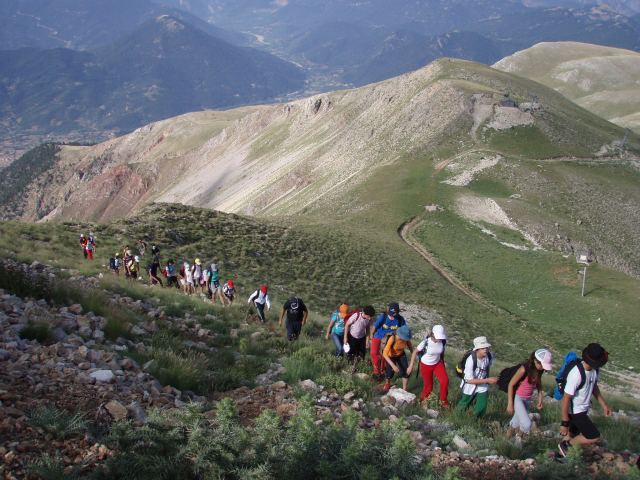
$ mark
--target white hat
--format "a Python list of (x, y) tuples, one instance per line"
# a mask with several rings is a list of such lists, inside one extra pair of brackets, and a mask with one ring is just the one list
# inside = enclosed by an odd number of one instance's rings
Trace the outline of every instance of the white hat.
[(436, 340), (446, 340), (447, 338), (444, 327), (441, 325), (434, 325), (432, 329), (432, 331), (433, 335)]
[(535, 351), (535, 358), (540, 362), (542, 366), (545, 371), (552, 371), (552, 355), (550, 351), (546, 349), (542, 348)]
[(479, 349), (486, 348), (490, 348), (491, 346), (492, 345), (488, 343), (486, 336), (480, 336), (473, 339), (474, 346), (473, 350), (475, 351)]

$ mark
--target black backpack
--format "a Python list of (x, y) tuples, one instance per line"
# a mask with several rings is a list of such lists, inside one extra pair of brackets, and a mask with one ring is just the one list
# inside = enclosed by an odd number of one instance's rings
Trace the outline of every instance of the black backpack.
[[(459, 378), (464, 379), (464, 374), (465, 366), (467, 359), (471, 356), (473, 360), (473, 369), (474, 375), (477, 368), (477, 356), (474, 350), (467, 350), (463, 355), (461, 359), (456, 366), (455, 371), (456, 369), (456, 374)], [(492, 356), (490, 352), (488, 352), (489, 366), (492, 362)], [(487, 377), (489, 373), (487, 370)]]
[(109, 260), (110, 269), (115, 270), (116, 267), (115, 258), (113, 257), (112, 256)]
[[(504, 392), (508, 392), (509, 383), (510, 383), (513, 377), (517, 372), (525, 364), (519, 364), (503, 369), (499, 374), (497, 382), (498, 388)], [(514, 392), (518, 387), (525, 377), (522, 377), (517, 383), (514, 388)], [(525, 371), (525, 376), (529, 373)]]

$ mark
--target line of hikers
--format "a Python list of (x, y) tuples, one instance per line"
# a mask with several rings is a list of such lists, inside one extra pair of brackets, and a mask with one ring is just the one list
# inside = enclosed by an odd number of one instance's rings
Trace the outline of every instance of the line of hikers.
[[(402, 378), (402, 388), (407, 390), (409, 378), (418, 363), (423, 383), (420, 401), (425, 402), (432, 393), (435, 375), (440, 385), (439, 401), (444, 408), (449, 408), (448, 394), (449, 381), (444, 358), (447, 336), (443, 325), (434, 325), (414, 349), (411, 330), (400, 312), (399, 304), (394, 302), (377, 317), (372, 305), (351, 311), (347, 304), (341, 304), (330, 316), (325, 338), (334, 341), (336, 357), (346, 355), (350, 360), (364, 359), (368, 347), (375, 380), (385, 379), (383, 391), (389, 391), (394, 375)], [(529, 434), (532, 428), (529, 410), (535, 397), (537, 410), (543, 409), (542, 374), (552, 371), (552, 354), (546, 347), (534, 350), (525, 361), (504, 369), (496, 376), (489, 376), (494, 361), (490, 344), (484, 335), (473, 339), (473, 348), (465, 352), (455, 368), (456, 374), (460, 379), (461, 397), (456, 408), (466, 410), (473, 405), (473, 414), (477, 417), (483, 416), (487, 410), (490, 385), (494, 384), (507, 393), (508, 402), (506, 411), (511, 417), (507, 436)], [(561, 422), (560, 433), (564, 439), (558, 446), (561, 456), (566, 456), (571, 445), (583, 446), (599, 441), (600, 433), (588, 415), (592, 396), (596, 398), (606, 416), (611, 416), (611, 410), (598, 387), (599, 370), (608, 361), (608, 353), (599, 343), (592, 343), (583, 349), (581, 359), (573, 352), (568, 353), (555, 379), (554, 399), (561, 401)]]
[[(372, 305), (352, 309), (345, 302), (331, 313), (325, 337), (334, 341), (335, 355), (353, 361), (364, 360), (368, 348), (374, 379), (384, 381), (382, 389), (387, 393), (395, 376), (401, 377), (403, 390), (407, 390), (410, 376), (414, 370), (422, 377), (423, 385), (420, 397), (421, 402), (426, 402), (433, 391), (434, 375), (440, 384), (439, 401), (443, 408), (448, 408), (449, 379), (444, 360), (447, 341), (444, 325), (434, 325), (414, 348), (411, 329), (401, 314), (398, 302), (391, 302), (385, 311), (377, 315)], [(529, 410), (536, 395), (536, 409), (542, 409), (544, 394), (541, 381), (543, 373), (552, 371), (552, 354), (547, 348), (538, 348), (523, 362), (502, 370), (498, 376), (490, 376), (490, 369), (494, 362), (490, 344), (484, 335), (473, 339), (473, 348), (465, 352), (455, 367), (456, 374), (460, 379), (461, 397), (456, 408), (466, 410), (472, 406), (474, 415), (479, 418), (486, 413), (489, 396), (489, 387), (494, 384), (507, 393), (508, 402), (506, 412), (512, 416), (507, 435), (531, 433), (532, 425)], [(568, 353), (555, 379), (554, 399), (561, 401), (561, 422), (560, 433), (564, 438), (558, 446), (561, 455), (565, 457), (571, 444), (581, 446), (596, 443), (600, 438), (600, 433), (588, 415), (592, 396), (596, 398), (607, 416), (611, 415), (611, 410), (597, 385), (600, 368), (608, 361), (608, 354), (600, 344), (592, 343), (583, 349), (581, 359), (573, 352)], [(179, 269), (171, 258), (161, 270), (169, 287), (180, 287), (187, 295), (199, 292), (207, 295), (215, 303), (217, 296), (223, 305), (232, 303), (235, 295), (233, 280), (228, 280), (221, 288), (219, 271), (216, 262), (205, 268), (197, 257), (193, 263), (183, 262)], [(297, 339), (308, 319), (308, 308), (300, 297), (294, 296), (287, 299), (280, 312), (278, 322), (281, 327), (284, 322), (289, 342)], [(122, 250), (122, 261), (118, 252), (110, 260), (110, 266), (117, 276), (122, 267), (127, 278), (137, 279), (140, 259), (126, 245)], [(249, 296), (247, 303), (255, 308), (259, 321), (266, 322), (265, 309), (271, 308), (267, 285), (263, 284)], [(151, 250), (153, 257), (147, 268), (152, 284), (164, 285), (158, 273), (161, 269), (159, 248), (154, 245)], [(87, 259), (92, 259), (95, 248), (95, 237), (91, 234), (86, 238), (81, 234), (81, 245), (92, 245), (88, 249), (83, 247)], [(138, 241), (139, 254), (143, 257), (147, 246), (144, 241)]]
[[(222, 305), (232, 305), (236, 294), (234, 282), (231, 278), (221, 284), (220, 273), (217, 263), (213, 262), (206, 267), (198, 257), (192, 263), (185, 261), (178, 264), (173, 259), (169, 259), (163, 267), (161, 263), (159, 246), (153, 245), (151, 249), (152, 258), (147, 264), (145, 269), (149, 277), (149, 281), (151, 285), (165, 286), (180, 289), (187, 295), (201, 294), (206, 296), (214, 305), (218, 299)], [(129, 246), (124, 246), (121, 251), (117, 252), (109, 260), (109, 267), (116, 276), (123, 272), (126, 278), (133, 280), (142, 279), (141, 258), (145, 254), (147, 247), (146, 242), (139, 240), (138, 245), (139, 255), (135, 255)]]

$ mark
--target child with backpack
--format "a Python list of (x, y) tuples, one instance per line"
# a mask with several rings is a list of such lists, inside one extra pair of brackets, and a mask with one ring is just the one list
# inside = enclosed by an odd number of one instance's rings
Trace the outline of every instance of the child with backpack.
[(165, 271), (167, 280), (167, 286), (172, 287), (179, 288), (176, 265), (173, 259), (169, 259), (165, 267)]
[(490, 350), (491, 346), (484, 335), (473, 339), (474, 346), (473, 350), (467, 351), (456, 368), (456, 373), (463, 378), (460, 385), (462, 389), (462, 396), (457, 406), (459, 410), (465, 410), (474, 402), (474, 408), (473, 413), (478, 418), (484, 415), (486, 412), (488, 401), (488, 393), (489, 385), (497, 383), (497, 377), (489, 377), (490, 368), (493, 362), (493, 358)]
[(385, 362), (382, 355), (385, 345), (391, 335), (393, 335), (398, 328), (406, 324), (405, 319), (399, 314), (400, 310), (398, 302), (391, 302), (388, 307), (387, 312), (382, 312), (377, 318), (373, 325), (370, 343), (370, 356), (373, 366), (373, 377), (379, 380), (384, 376), (385, 368)]
[(430, 332), (417, 347), (412, 356), (408, 371), (409, 376), (413, 370), (416, 358), (419, 357), (419, 370), (423, 380), (423, 387), (420, 399), (421, 402), (427, 400), (433, 389), (433, 378), (435, 374), (440, 384), (440, 401), (443, 407), (449, 407), (448, 394), (449, 379), (446, 370), (444, 359), (445, 348), (447, 337), (443, 325), (434, 325)]
[(120, 266), (121, 266), (120, 253), (116, 252), (114, 257), (110, 257), (110, 269), (113, 271), (114, 275), (119, 276)]
[(249, 304), (253, 303), (256, 308), (257, 313), (260, 320), (263, 324), (266, 320), (264, 310), (266, 304), (267, 310), (270, 310), (270, 300), (268, 296), (268, 285), (265, 284), (260, 286), (260, 288), (252, 293), (247, 302)]
[(508, 396), (507, 414), (512, 416), (509, 427), (508, 436), (518, 429), (523, 434), (529, 434), (532, 424), (529, 414), (529, 406), (535, 390), (538, 392), (537, 399), (537, 409), (541, 410), (543, 406), (543, 400), (544, 394), (541, 383), (542, 374), (546, 371), (552, 371), (552, 355), (549, 350), (542, 348), (531, 353), (529, 359), (525, 362), (506, 369), (500, 372), (498, 379), (498, 385), (500, 389), (506, 391)]
[(232, 279), (228, 279), (223, 285), (222, 288), (222, 292), (228, 303), (230, 306), (233, 302), (235, 294), (235, 290), (234, 283)]
[(387, 342), (383, 354), (383, 358), (386, 363), (386, 380), (382, 390), (386, 392), (389, 391), (394, 374), (398, 374), (402, 379), (402, 388), (408, 392), (408, 381), (410, 372), (408, 370), (408, 362), (405, 350), (408, 349), (413, 353), (413, 348), (411, 342), (412, 335), (411, 331), (407, 325), (403, 325), (396, 330), (390, 337)]
[(342, 357), (344, 353), (342, 341), (344, 335), (345, 319), (349, 310), (349, 305), (342, 303), (331, 315), (325, 338), (328, 340), (330, 336), (335, 346), (335, 356)]
[(608, 353), (599, 343), (590, 343), (582, 352), (582, 357), (571, 362), (566, 366), (564, 376), (559, 385), (563, 395), (561, 402), (561, 419), (560, 434), (565, 438), (558, 446), (561, 455), (565, 458), (571, 445), (583, 446), (598, 443), (601, 434), (588, 415), (592, 396), (596, 397), (602, 408), (605, 416), (609, 416), (613, 413), (601, 393), (598, 386), (599, 369), (608, 362)]

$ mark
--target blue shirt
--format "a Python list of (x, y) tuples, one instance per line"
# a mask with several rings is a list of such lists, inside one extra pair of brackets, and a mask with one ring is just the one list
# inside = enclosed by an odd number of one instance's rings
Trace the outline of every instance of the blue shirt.
[(373, 338), (379, 339), (383, 339), (386, 334), (393, 334), (400, 327), (406, 324), (405, 320), (400, 314), (396, 314), (394, 318), (390, 317), (385, 313), (381, 313), (377, 318), (374, 324), (374, 328), (375, 332)]
[(344, 318), (340, 317), (339, 313), (336, 309), (331, 315), (330, 320), (331, 321), (335, 322), (332, 328), (332, 333), (333, 333), (340, 336), (344, 334), (345, 323)]

